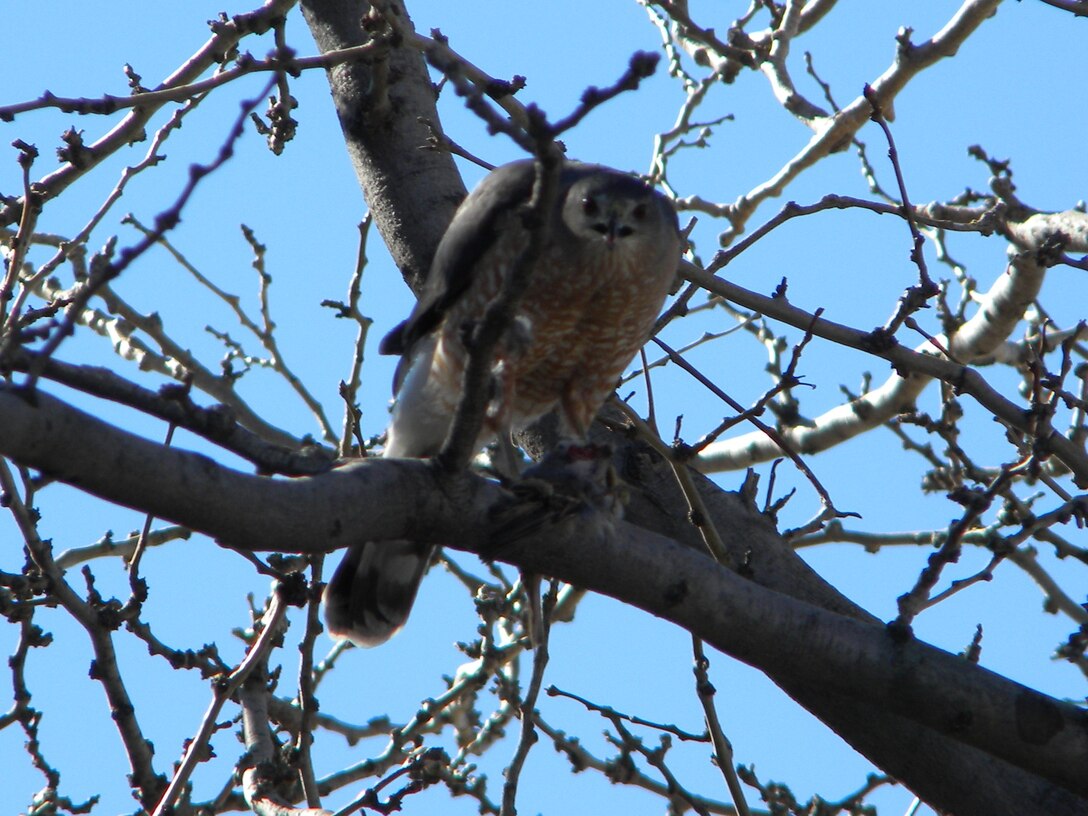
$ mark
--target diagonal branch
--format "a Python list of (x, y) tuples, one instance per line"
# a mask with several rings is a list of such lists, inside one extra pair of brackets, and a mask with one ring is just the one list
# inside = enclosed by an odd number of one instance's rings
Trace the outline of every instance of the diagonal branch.
[[(1020, 313), (1040, 287), (1044, 269), (1030, 257), (1018, 256), (1010, 263), (1007, 273), (997, 280), (986, 297), (986, 305), (959, 330), (949, 345), (956, 362), (937, 355), (928, 342), (915, 351), (896, 343), (875, 348), (870, 334), (814, 316), (782, 299), (760, 295), (690, 266), (683, 273), (712, 293), (836, 343), (880, 356), (892, 363), (896, 370), (882, 386), (847, 404), (828, 411), (813, 426), (784, 429), (783, 436), (794, 449), (808, 453), (826, 449), (886, 420), (912, 406), (918, 395), (934, 377), (945, 381), (971, 396), (998, 419), (1021, 432), (1031, 434), (1037, 431), (1024, 408), (1005, 398), (964, 362), (985, 355), (1006, 338), (1012, 316)], [(757, 432), (710, 445), (699, 460), (699, 467), (706, 471), (734, 469), (778, 456), (780, 450)], [(1088, 485), (1088, 458), (1083, 449), (1051, 428), (1044, 428), (1036, 443), (1056, 456), (1070, 468), (1079, 486)]]
[[(780, 196), (789, 184), (825, 157), (848, 143), (868, 120), (872, 107), (864, 95), (859, 95), (849, 104), (826, 119), (803, 148), (771, 177), (728, 205), (717, 205), (695, 197), (683, 198), (677, 205), (729, 218), (731, 226), (720, 238), (722, 245), (726, 246), (743, 231), (748, 220), (764, 201)], [(954, 55), (965, 40), (987, 19), (992, 16), (1001, 0), (966, 0), (945, 26), (928, 40), (919, 44), (910, 43), (907, 32), (901, 32), (894, 62), (871, 83), (873, 97), (887, 110), (899, 92), (918, 74), (943, 59)]]
[[(853, 711), (881, 710), (907, 732), (918, 726), (960, 744), (958, 750), (974, 757), (968, 745), (990, 753), (1002, 770), (992, 770), (1001, 798), (1011, 795), (1005, 784), (1038, 793), (1040, 780), (1049, 780), (1053, 814), (1076, 812), (1060, 806), (1064, 796), (1088, 794), (1088, 733), (1083, 712), (915, 640), (891, 638), (885, 629), (770, 591), (717, 565), (702, 553), (627, 523), (608, 524), (591, 515), (572, 515), (523, 539), (498, 545), (501, 560), (607, 594), (674, 622), (723, 651), (761, 669), (817, 712), (831, 700), (848, 698)], [(444, 496), (426, 462), (398, 460), (361, 461), (320, 476), (287, 481), (240, 474), (196, 454), (165, 448), (114, 428), (37, 391), (34, 404), (14, 388), (0, 388), (0, 452), (103, 497), (200, 530), (242, 550), (321, 551), (345, 545), (364, 530), (375, 538), (457, 542), (458, 548), (495, 553), (489, 508), (500, 496), (500, 487), (471, 474), (459, 474), (455, 501)], [(914, 749), (885, 738), (874, 744), (872, 716), (862, 722), (837, 720), (838, 730), (887, 770), (919, 790), (941, 782), (918, 774)], [(948, 807), (955, 790), (944, 790), (930, 797)]]
[[(194, 54), (159, 85), (158, 91), (189, 84), (211, 67), (219, 63), (241, 39), (249, 34), (265, 32), (295, 4), (298, 0), (267, 0), (259, 9), (213, 23), (213, 36)], [(164, 97), (156, 104), (140, 105), (131, 111), (106, 134), (83, 150), (79, 164), (68, 163), (38, 180), (32, 187), (39, 204), (54, 198), (120, 148), (142, 138), (143, 129), (159, 109), (170, 101)], [(22, 198), (0, 207), (0, 226), (7, 226), (17, 220), (22, 208)]]

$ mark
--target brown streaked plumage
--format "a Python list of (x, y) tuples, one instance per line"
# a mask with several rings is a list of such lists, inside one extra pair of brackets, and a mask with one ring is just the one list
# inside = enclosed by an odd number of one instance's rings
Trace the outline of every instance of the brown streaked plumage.
[[(522, 428), (555, 409), (565, 437), (583, 440), (597, 411), (613, 390), (619, 376), (646, 340), (676, 273), (681, 246), (676, 214), (668, 200), (633, 176), (600, 166), (569, 162), (562, 167), (557, 209), (548, 241), (535, 266), (506, 341), (496, 349), (494, 364), (498, 386), (480, 441), (481, 446), (500, 432)], [(425, 290), (412, 314), (382, 341), (381, 352), (403, 355), (394, 384), (396, 398), (384, 456), (429, 457), (440, 449), (461, 396), (461, 382), (467, 355), (461, 340), (464, 327), (480, 319), (530, 238), (517, 210), (530, 196), (534, 174), (531, 160), (502, 166), (488, 175), (459, 208), (437, 250)], [(352, 547), (325, 590), (326, 616), (330, 632), (366, 646), (381, 643), (403, 626), (433, 549), (430, 545), (404, 541), (363, 542)]]

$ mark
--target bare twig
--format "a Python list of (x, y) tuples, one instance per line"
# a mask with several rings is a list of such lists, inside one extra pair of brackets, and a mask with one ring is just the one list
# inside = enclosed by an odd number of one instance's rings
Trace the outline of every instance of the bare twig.
[(871, 119), (878, 124), (884, 133), (888, 144), (888, 156), (893, 168), (899, 189), (901, 205), (900, 210), (909, 228), (912, 238), (912, 248), (910, 257), (918, 269), (920, 282), (918, 286), (909, 287), (901, 298), (896, 314), (881, 329), (888, 336), (894, 335), (900, 326), (913, 312), (925, 307), (927, 300), (937, 294), (938, 288), (929, 276), (924, 257), (924, 239), (916, 224), (892, 133), (878, 99), (870, 86), (865, 86), (863, 94), (872, 107)]
[(736, 567), (734, 560), (722, 540), (689, 471), (686, 459), (677, 455), (677, 450), (665, 444), (653, 429), (648, 426), (631, 408), (620, 401), (615, 402), (627, 419), (645, 441), (667, 460), (688, 504), (689, 510), (688, 515), (692, 523), (698, 530), (709, 552), (716, 561), (727, 566)]
[[(207, 165), (193, 165), (190, 169), (189, 180), (172, 206), (157, 216), (155, 228), (133, 247), (123, 250), (116, 262), (105, 263), (91, 274), (73, 297), (58, 328), (40, 351), (41, 358), (49, 359), (62, 342), (74, 332), (75, 325), (89, 301), (100, 287), (119, 276), (129, 265), (146, 251), (179, 222), (181, 213), (200, 181), (215, 171), (233, 156), (234, 143), (241, 137), (248, 113), (269, 90), (271, 82), (258, 98), (243, 104), (241, 113), (236, 119), (225, 142), (221, 146), (215, 159)], [(24, 386), (32, 391), (40, 373), (38, 368), (32, 366)]]
[(530, 681), (523, 700), (519, 704), (521, 723), (521, 729), (516, 749), (510, 763), (504, 772), (505, 778), (500, 816), (516, 816), (516, 796), (522, 770), (531, 748), (538, 740), (535, 728), (536, 708), (543, 681), (544, 672), (549, 659), (548, 643), (550, 628), (550, 608), (554, 606), (556, 585), (553, 581), (548, 594), (539, 632), (533, 634), (540, 639), (534, 645), (533, 667)]
[(281, 628), (283, 624), (287, 606), (279, 591), (273, 591), (261, 623), (261, 633), (247, 652), (246, 657), (230, 674), (215, 685), (213, 697), (196, 733), (191, 740), (166, 790), (154, 809), (153, 816), (162, 816), (172, 808), (207, 749), (208, 741), (217, 728), (217, 718), (224, 705), (234, 695), (257, 665), (266, 659), (276, 639), (282, 636)]
[(739, 816), (749, 816), (749, 809), (735, 768), (733, 764), (734, 756), (731, 743), (725, 735), (720, 722), (714, 702), (715, 689), (709, 678), (709, 661), (706, 657), (701, 640), (693, 635), (692, 640), (694, 657), (693, 670), (695, 676), (697, 696), (703, 708), (706, 725), (714, 747), (714, 755), (718, 766), (724, 777)]
[(656, 722), (634, 715), (618, 711), (612, 707), (595, 703), (579, 695), (560, 689), (555, 686), (549, 686), (546, 691), (548, 696), (569, 698), (580, 703), (588, 710), (596, 712), (609, 719), (616, 717), (639, 726), (643, 726), (671, 734), (683, 741), (708, 743), (711, 738), (707, 732), (699, 734), (683, 730), (674, 724)]
[(361, 295), (363, 274), (367, 264), (366, 246), (373, 218), (368, 212), (359, 224), (359, 241), (356, 265), (349, 284), (346, 302), (322, 301), (321, 305), (336, 310), (336, 317), (354, 321), (358, 327), (348, 379), (340, 384), (341, 396), (345, 403), (343, 427), (339, 441), (339, 453), (342, 458), (349, 455), (353, 438), (358, 443), (360, 456), (365, 454), (365, 447), (362, 441), (360, 427), (360, 415), (357, 408), (357, 395), (360, 387), (366, 340), (373, 320), (361, 313), (359, 306)]
[[(220, 20), (213, 24), (213, 36), (182, 65), (161, 83), (160, 90), (188, 84), (221, 60), (223, 54), (229, 53), (242, 38), (248, 34), (266, 31), (294, 5), (297, 0), (267, 0), (259, 9)], [(69, 162), (36, 182), (35, 191), (43, 203), (57, 196), (77, 179), (91, 170), (120, 148), (133, 142), (153, 116), (167, 100), (161, 100), (158, 105), (140, 103), (105, 135), (81, 152), (81, 161), (77, 164)], [(12, 223), (19, 217), (22, 202), (13, 202), (0, 208), (0, 227)]]
[[(685, 275), (714, 293), (768, 316), (842, 345), (867, 351), (890, 361), (904, 375), (896, 374), (883, 386), (862, 397), (865, 407), (852, 404), (835, 409), (817, 421), (828, 437), (819, 447), (808, 438), (819, 434), (803, 427), (783, 432), (792, 448), (817, 451), (858, 433), (864, 428), (885, 421), (900, 411), (899, 406), (911, 403), (932, 376), (956, 386), (960, 392), (969, 394), (1001, 421), (1018, 430), (1032, 430), (1021, 408), (993, 388), (972, 368), (895, 344), (885, 348), (872, 348), (870, 333), (849, 328), (822, 318), (813, 322), (813, 315), (790, 304), (783, 298), (766, 297), (695, 269), (685, 268)], [(1088, 487), (1088, 457), (1082, 449), (1052, 430), (1045, 430), (1035, 442), (1044, 450), (1051, 452), (1070, 468), (1079, 484)], [(728, 458), (730, 467), (744, 467), (755, 461), (753, 445), (758, 434), (728, 440), (729, 451), (720, 453), (713, 445), (698, 461), (699, 468), (713, 470), (721, 467), (717, 457)], [(995, 283), (994, 290), (1004, 294), (1015, 283), (1008, 274)], [(768, 457), (778, 455), (780, 449), (776, 445), (766, 452)], [(962, 360), (965, 351), (954, 345), (953, 349)], [(992, 315), (982, 321), (993, 328)], [(865, 421), (859, 421), (859, 414), (865, 414)]]
[[(552, 742), (556, 750), (567, 756), (573, 768), (579, 771), (590, 768), (607, 775), (612, 781), (638, 787), (670, 801), (675, 792), (669, 786), (629, 766), (624, 767), (622, 774), (619, 770), (620, 764), (616, 759), (602, 759), (590, 753), (580, 740), (568, 736), (537, 716), (537, 726)], [(732, 804), (714, 800), (701, 796), (692, 796), (692, 807), (697, 807), (700, 813), (711, 813), (723, 816), (736, 816), (737, 812)]]
[[(788, 457), (800, 471), (804, 474), (819, 496), (827, 514), (827, 519), (844, 514), (836, 510), (829, 494), (806, 463), (786, 442), (781, 433), (767, 425), (752, 414), (745, 418), (778, 446), (781, 453)], [(681, 356), (662, 341), (654, 337), (654, 341), (666, 352), (674, 362), (693, 377), (717, 397), (739, 413), (744, 413), (744, 408), (692, 366)], [(814, 315), (812, 323), (806, 332), (814, 333), (811, 326), (819, 320), (818, 315)]]

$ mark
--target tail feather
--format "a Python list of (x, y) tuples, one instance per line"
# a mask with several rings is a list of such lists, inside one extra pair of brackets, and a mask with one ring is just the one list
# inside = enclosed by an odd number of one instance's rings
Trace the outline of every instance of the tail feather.
[(324, 596), (326, 623), (331, 635), (350, 639), (358, 645), (366, 647), (376, 646), (386, 641), (404, 625), (410, 612), (424, 573), (435, 549), (432, 545), (405, 540), (369, 541), (354, 545), (349, 549), (325, 589)]
[[(326, 588), (324, 594), (327, 628), (332, 635), (349, 639), (361, 646), (377, 646), (392, 637), (406, 622), (424, 574), (436, 548), (432, 544), (401, 540), (363, 542), (350, 547)], [(425, 337), (417, 342), (398, 371), (397, 396), (383, 456), (397, 458), (421, 458), (437, 453), (447, 433), (453, 412), (430, 373), (436, 344), (434, 337)]]

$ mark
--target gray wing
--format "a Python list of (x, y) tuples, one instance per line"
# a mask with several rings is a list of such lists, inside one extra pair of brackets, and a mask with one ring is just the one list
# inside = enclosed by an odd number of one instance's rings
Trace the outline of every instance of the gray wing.
[[(410, 316), (386, 335), (379, 346), (380, 353), (408, 355), (416, 342), (438, 326), (451, 305), (465, 293), (471, 283), (475, 266), (499, 238), (502, 217), (530, 199), (534, 178), (534, 164), (532, 160), (521, 160), (501, 166), (487, 175), (459, 207), (437, 248), (424, 290)], [(606, 173), (622, 183), (644, 185), (632, 177), (601, 166), (569, 161), (561, 169), (560, 192), (556, 205), (557, 211), (561, 210), (565, 193), (579, 179), (589, 175)]]
[[(412, 350), (416, 343), (439, 326), (448, 310), (469, 289), (476, 266), (499, 239), (505, 215), (529, 200), (534, 180), (534, 160), (521, 160), (501, 166), (488, 174), (458, 208), (436, 251), (424, 290), (411, 314), (384, 337), (379, 346), (380, 354), (403, 355), (394, 378), (394, 394), (398, 389), (412, 360)], [(588, 176), (601, 176), (602, 185), (637, 187), (639, 191), (648, 189), (643, 182), (627, 174), (599, 165), (568, 161), (562, 166), (556, 205), (557, 215), (562, 210), (566, 194), (575, 183)]]
[(501, 216), (530, 198), (534, 174), (531, 159), (505, 165), (489, 173), (459, 207), (437, 248), (423, 293), (409, 317), (387, 334), (379, 346), (380, 353), (408, 355), (415, 342), (438, 327), (449, 308), (469, 287), (476, 264), (499, 237), (498, 223)]

